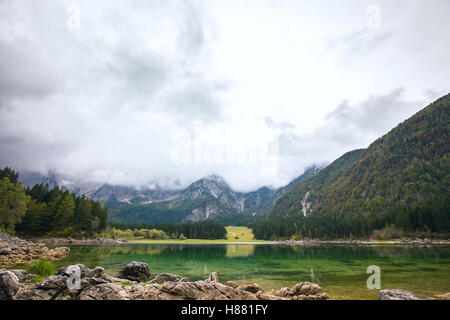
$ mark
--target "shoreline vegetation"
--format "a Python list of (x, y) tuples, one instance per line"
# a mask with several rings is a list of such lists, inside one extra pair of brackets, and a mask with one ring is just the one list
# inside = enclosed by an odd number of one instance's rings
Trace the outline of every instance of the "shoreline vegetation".
[(145, 231), (154, 231), (153, 235), (162, 231), (158, 230), (150, 230), (146, 229), (134, 230), (129, 229), (118, 233), (113, 231), (112, 234), (129, 237), (110, 237), (80, 238), (63, 237), (57, 238), (56, 237), (28, 238), (27, 240), (40, 243), (44, 243), (48, 245), (93, 245), (138, 244), (262, 244), (285, 245), (295, 246), (320, 244), (363, 245), (450, 245), (450, 239), (414, 238), (366, 239), (293, 239), (264, 240), (255, 239), (252, 229), (242, 226), (226, 226), (226, 239), (200, 239), (180, 237), (168, 238), (170, 237), (157, 237), (154, 239), (150, 239), (139, 236), (134, 236), (133, 231), (139, 234)]

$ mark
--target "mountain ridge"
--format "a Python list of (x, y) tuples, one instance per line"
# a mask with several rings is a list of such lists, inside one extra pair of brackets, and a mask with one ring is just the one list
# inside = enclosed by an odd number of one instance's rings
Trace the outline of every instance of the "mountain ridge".
[(313, 177), (301, 183), (279, 198), (269, 213), (269, 217), (286, 217), (315, 214), (332, 215), (347, 215), (362, 214), (368, 216), (372, 211), (381, 213), (400, 205), (417, 206), (426, 200), (439, 200), (450, 194), (450, 94), (447, 94), (429, 105), (376, 140), (366, 149), (356, 150), (346, 153)]
[(49, 177), (37, 173), (27, 174), (19, 178), (26, 188), (36, 184), (47, 184), (51, 187), (59, 186), (62, 190), (68, 190), (96, 201), (104, 201), (110, 212), (110, 220), (115, 222), (130, 223), (144, 222), (149, 223), (172, 222), (192, 222), (215, 219), (222, 219), (222, 221), (236, 221), (246, 217), (263, 215), (271, 208), (277, 199), (291, 188), (320, 170), (319, 166), (313, 165), (305, 170), (303, 174), (293, 180), (287, 185), (276, 189), (265, 186), (251, 192), (237, 192), (230, 187), (223, 177), (213, 174), (200, 179), (193, 182), (185, 188), (180, 190), (163, 189), (158, 187), (152, 189), (144, 187), (139, 188), (121, 185), (102, 184), (96, 188), (87, 188), (71, 184), (69, 189), (63, 179), (58, 180), (57, 176), (49, 171)]

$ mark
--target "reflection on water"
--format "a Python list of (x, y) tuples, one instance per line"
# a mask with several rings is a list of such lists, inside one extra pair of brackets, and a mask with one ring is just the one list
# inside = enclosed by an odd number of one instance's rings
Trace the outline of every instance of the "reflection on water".
[(353, 246), (335, 245), (291, 246), (277, 245), (239, 245), (233, 244), (223, 245), (137, 244), (116, 246), (71, 246), (71, 254), (64, 260), (57, 263), (61, 265), (82, 263), (90, 267), (103, 266), (111, 275), (130, 261), (141, 261), (150, 264), (152, 274), (167, 272), (187, 277), (191, 280), (205, 279), (213, 271), (217, 271), (221, 281), (233, 280), (244, 284), (256, 282), (266, 289), (293, 285), (302, 281), (313, 281), (319, 284), (334, 298), (376, 298), (377, 290), (367, 290), (366, 285), (367, 275), (366, 270), (369, 265), (379, 265), (382, 273), (382, 288), (397, 288), (412, 291), (417, 294), (428, 297), (450, 291), (450, 246), (419, 247), (415, 246)]
[(243, 257), (247, 257), (254, 254), (255, 246), (256, 245), (236, 245), (230, 244), (232, 245), (226, 245), (226, 257), (231, 258)]

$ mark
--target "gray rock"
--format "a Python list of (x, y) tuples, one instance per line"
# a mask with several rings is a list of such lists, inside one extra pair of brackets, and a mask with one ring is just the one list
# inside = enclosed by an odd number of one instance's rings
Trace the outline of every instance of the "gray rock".
[(18, 290), (20, 286), (19, 280), (15, 274), (13, 272), (6, 270), (7, 271), (2, 271), (0, 274), (0, 300), (11, 300)]
[(62, 291), (66, 289), (67, 289), (67, 282), (68, 278), (60, 275), (55, 275), (48, 277), (37, 283), (37, 289), (44, 290), (57, 290)]
[(243, 287), (243, 291), (244, 290), (251, 293), (256, 293), (260, 291), (264, 291), (258, 284), (254, 283), (254, 284), (247, 285)]
[(303, 282), (296, 284), (291, 290), (291, 295), (302, 295), (311, 296), (318, 295), (322, 293), (322, 290), (320, 286), (314, 283), (308, 282)]
[(78, 299), (83, 300), (129, 300), (130, 296), (125, 289), (121, 286), (116, 284), (110, 283), (100, 284), (95, 286), (91, 286), (81, 291), (80, 295), (79, 295)]
[(153, 291), (158, 291), (158, 299), (167, 299), (171, 300), (175, 299), (192, 300), (257, 300), (256, 296), (250, 293), (240, 289), (235, 289), (217, 282), (205, 280), (206, 281), (186, 282), (180, 282), (176, 283), (172, 282), (166, 282), (160, 287), (153, 288)]
[(105, 270), (103, 270), (105, 269), (101, 267), (97, 267), (95, 268), (89, 272), (89, 277), (100, 278), (103, 276)]
[(155, 283), (175, 282), (186, 282), (190, 281), (186, 278), (171, 274), (167, 273), (163, 273), (156, 276), (149, 281), (150, 284)]
[(233, 288), (236, 288), (240, 287), (239, 284), (233, 281), (228, 281), (224, 283), (226, 285)]
[(385, 289), (387, 290), (380, 290), (379, 294), (378, 295), (378, 300), (423, 300), (415, 296), (410, 292), (405, 291), (397, 289), (393, 289), (391, 290)]
[(207, 280), (207, 281), (218, 282), (219, 282), (219, 278), (218, 277), (217, 272), (212, 272), (209, 276)]
[(117, 277), (120, 278), (139, 282), (143, 282), (147, 281), (150, 277), (150, 270), (148, 264), (140, 262), (133, 261), (125, 266), (125, 267), (118, 272)]
[(50, 290), (43, 290), (37, 289), (36, 285), (33, 285), (35, 286), (20, 288), (19, 290), (16, 294), (13, 299), (16, 300), (52, 300), (56, 298), (61, 292), (62, 291), (54, 289)]

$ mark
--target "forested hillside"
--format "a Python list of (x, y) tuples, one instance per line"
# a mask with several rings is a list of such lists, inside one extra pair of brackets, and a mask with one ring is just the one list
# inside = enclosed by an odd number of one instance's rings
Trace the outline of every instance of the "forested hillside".
[[(433, 103), (396, 127), (387, 134), (373, 142), (366, 150), (357, 150), (346, 154), (314, 176), (298, 185), (279, 199), (270, 213), (271, 223), (276, 219), (295, 217), (292, 221), (310, 224), (309, 233), (325, 235), (329, 233), (341, 236), (360, 234), (369, 235), (373, 229), (391, 223), (398, 227), (411, 231), (424, 230), (432, 232), (448, 232), (450, 228), (448, 204), (450, 193), (450, 161), (449, 157), (450, 143), (450, 93)], [(359, 225), (358, 228), (343, 228), (338, 232), (332, 232), (333, 227), (327, 228), (328, 221), (333, 221), (334, 226), (342, 223)], [(289, 232), (283, 231), (284, 234), (295, 234), (307, 229), (300, 226)], [(402, 219), (395, 218), (396, 211)], [(374, 222), (367, 226), (368, 221)], [(263, 228), (263, 223), (258, 226)]]
[(85, 235), (89, 236), (104, 231), (107, 225), (107, 219), (108, 211), (102, 202), (98, 202), (74, 195), (66, 191), (61, 190), (57, 187), (49, 188), (48, 185), (37, 184), (31, 188), (24, 189), (18, 178), (18, 174), (9, 168), (0, 170), (0, 226), (9, 231), (28, 235), (39, 236), (43, 235), (50, 236), (78, 236)]

